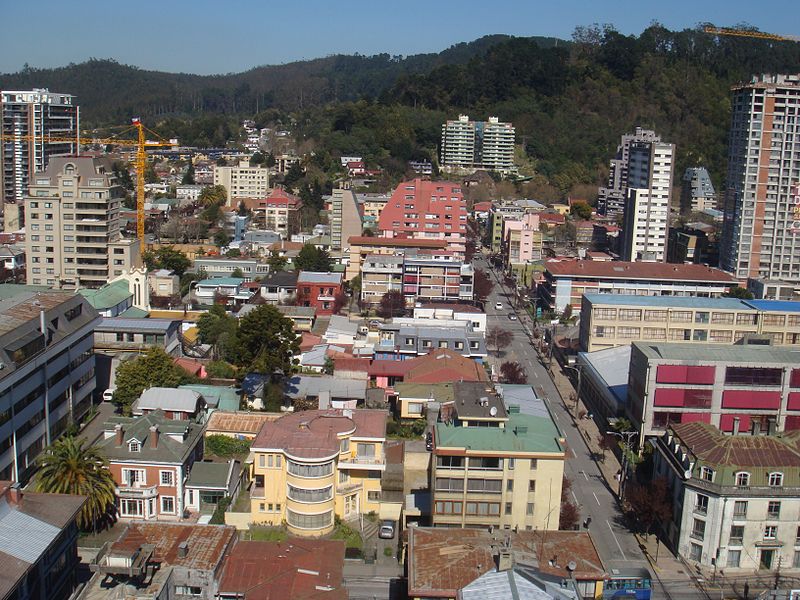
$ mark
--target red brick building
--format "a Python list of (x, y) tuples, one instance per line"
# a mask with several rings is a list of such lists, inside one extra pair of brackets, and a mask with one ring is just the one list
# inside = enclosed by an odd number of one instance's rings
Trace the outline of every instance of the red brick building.
[(447, 241), (447, 248), (462, 258), (465, 252), (467, 215), (466, 204), (459, 184), (449, 182), (416, 179), (400, 183), (381, 212), (377, 227), (381, 236), (391, 238), (438, 239)]
[(297, 281), (297, 306), (315, 307), (317, 316), (324, 316), (333, 314), (336, 297), (342, 293), (343, 273), (332, 273), (301, 271)]

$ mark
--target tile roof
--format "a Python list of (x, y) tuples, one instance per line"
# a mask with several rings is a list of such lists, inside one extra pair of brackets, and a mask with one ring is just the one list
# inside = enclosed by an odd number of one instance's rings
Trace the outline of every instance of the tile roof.
[(738, 284), (738, 280), (733, 276), (717, 269), (695, 264), (674, 264), (653, 262), (593, 261), (581, 260), (566, 260), (562, 261), (545, 261), (545, 269), (557, 277), (568, 277), (618, 279), (644, 279), (678, 281), (696, 281), (731, 284)]
[(290, 538), (283, 542), (241, 541), (226, 555), (219, 587), (219, 594), (244, 594), (244, 600), (307, 600), (323, 598), (330, 600), (346, 600), (349, 594), (344, 586), (342, 573), (344, 561), (345, 545), (343, 541)]
[(300, 458), (324, 458), (338, 454), (340, 445), (337, 435), (352, 432), (353, 437), (370, 438), (385, 438), (386, 422), (386, 412), (378, 410), (357, 409), (351, 410), (335, 409), (313, 410), (287, 414), (273, 422), (265, 423), (252, 444), (252, 450), (264, 450), (281, 449), (293, 456)]
[(252, 412), (229, 412), (216, 410), (212, 412), (207, 422), (206, 431), (207, 434), (224, 433), (236, 434), (254, 437), (260, 430), (264, 423), (274, 421), (284, 415), (280, 413)]
[(456, 382), (461, 381), (470, 382), (479, 381), (488, 381), (488, 376), (484, 367), (476, 361), (449, 349), (437, 349), (427, 354), (408, 361), (402, 361), (412, 363), (404, 378), (404, 382), (419, 383), (436, 383), (448, 381)]
[(800, 467), (800, 450), (798, 446), (796, 436), (783, 437), (760, 435), (725, 435), (712, 425), (699, 422), (672, 424), (671, 428), (682, 444), (687, 448), (702, 462), (719, 466), (744, 467)]
[(398, 247), (406, 248), (424, 248), (443, 249), (447, 248), (447, 243), (445, 240), (425, 239), (394, 238), (359, 236), (351, 236), (348, 240), (350, 246)]

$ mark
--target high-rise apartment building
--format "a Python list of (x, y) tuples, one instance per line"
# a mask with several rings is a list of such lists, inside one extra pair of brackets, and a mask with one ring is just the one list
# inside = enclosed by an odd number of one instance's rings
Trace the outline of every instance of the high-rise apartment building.
[(725, 191), (723, 233), (720, 251), (720, 266), (741, 278), (777, 279), (800, 283), (800, 135), (800, 74), (790, 75), (764, 75), (754, 77), (751, 82), (733, 88), (732, 119), (729, 141), (727, 182)]
[(716, 209), (716, 193), (712, 182), (706, 167), (696, 167), (694, 168), (687, 168), (683, 175), (680, 201), (681, 211), (685, 213), (694, 212), (699, 212), (709, 208)]
[(446, 170), (476, 170), (481, 169), (509, 173), (515, 170), (513, 161), (514, 155), (515, 130), (512, 124), (500, 122), (497, 117), (489, 117), (489, 121), (470, 121), (468, 115), (460, 115), (458, 119), (447, 121), (442, 127), (442, 137), (440, 157), (442, 167)]
[(626, 261), (647, 260), (662, 262), (666, 260), (666, 248), (675, 154), (675, 145), (656, 141), (635, 141), (630, 144), (627, 171), (627, 197), (624, 214), (623, 240), (621, 258)]
[(240, 161), (237, 166), (215, 166), (213, 180), (214, 185), (221, 185), (227, 190), (227, 205), (236, 208), (239, 200), (263, 198), (269, 194), (269, 168), (256, 165), (250, 165), (249, 161)]
[(336, 188), (332, 190), (331, 209), (329, 217), (331, 241), (331, 249), (336, 250), (342, 250), (348, 247), (348, 241), (350, 237), (362, 235), (362, 219), (357, 200), (351, 189)]
[(615, 157), (610, 162), (610, 169), (607, 187), (600, 187), (597, 205), (599, 214), (612, 217), (618, 216), (623, 213), (627, 197), (629, 157), (631, 144), (635, 142), (661, 142), (660, 137), (653, 131), (636, 127), (635, 133), (623, 135)]
[(26, 202), (26, 216), (27, 283), (38, 285), (45, 285), (64, 289), (99, 288), (124, 270), (140, 265), (139, 245), (121, 238), (119, 227), (119, 213), (125, 190), (117, 183), (110, 160), (103, 158), (81, 157), (53, 157), (45, 170), (34, 174)]
[[(44, 171), (51, 156), (74, 154), (78, 151), (79, 108), (73, 95), (53, 93), (46, 89), (34, 89), (29, 91), (0, 91), (0, 133), (3, 139), (0, 145), (0, 162), (2, 166), (0, 177), (3, 205), (9, 205), (9, 210), (18, 212), (28, 191), (29, 183), (34, 173)], [(69, 141), (48, 141), (48, 136), (65, 139)]]

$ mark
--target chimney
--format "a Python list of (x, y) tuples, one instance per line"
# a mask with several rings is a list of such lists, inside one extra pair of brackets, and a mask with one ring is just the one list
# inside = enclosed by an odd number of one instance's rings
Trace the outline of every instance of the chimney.
[(21, 501), (23, 496), (22, 487), (19, 482), (13, 482), (9, 487), (6, 496), (9, 503), (13, 505), (18, 505)]
[(114, 429), (115, 433), (115, 444), (118, 448), (123, 445), (124, 430), (121, 424), (117, 424)]
[(178, 558), (186, 558), (188, 555), (189, 548), (188, 543), (187, 541), (184, 541), (179, 544), (177, 554)]
[(157, 449), (159, 440), (159, 430), (157, 425), (153, 425), (149, 428), (150, 434), (150, 445), (151, 449)]
[(497, 571), (499, 572), (510, 571), (513, 567), (513, 557), (511, 552), (509, 548), (504, 547), (499, 549), (497, 557)]
[(738, 417), (734, 417), (733, 420), (733, 427), (732, 434), (736, 436), (739, 432), (740, 424), (740, 418)]
[(769, 417), (767, 422), (768, 424), (768, 435), (772, 435), (771, 436), (776, 434), (776, 429), (777, 425), (776, 420), (774, 417)]

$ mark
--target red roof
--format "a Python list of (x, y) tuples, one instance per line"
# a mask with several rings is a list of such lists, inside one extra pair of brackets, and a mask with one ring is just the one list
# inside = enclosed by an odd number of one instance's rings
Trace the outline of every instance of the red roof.
[(300, 349), (302, 351), (307, 351), (314, 347), (322, 342), (322, 337), (318, 335), (313, 334), (309, 332), (302, 332), (301, 336)]
[(675, 264), (654, 262), (594, 261), (580, 260), (545, 262), (546, 271), (557, 277), (624, 279), (666, 280), (675, 281), (697, 281), (732, 284), (739, 283), (735, 277), (718, 269), (695, 264)]
[(252, 449), (283, 449), (287, 454), (300, 458), (322, 458), (329, 457), (338, 453), (340, 446), (338, 435), (351, 432), (354, 437), (377, 438), (385, 438), (386, 421), (384, 412), (377, 410), (357, 409), (346, 412), (342, 409), (329, 409), (327, 410), (313, 410), (290, 413), (273, 422), (265, 423), (252, 444)]
[(542, 212), (538, 213), (540, 222), (554, 223), (559, 224), (565, 223), (566, 219), (565, 216), (558, 213), (552, 213)]
[(371, 377), (403, 377), (403, 382), (414, 383), (440, 383), (456, 381), (487, 381), (488, 377), (484, 368), (474, 360), (463, 356), (449, 349), (436, 349), (430, 353), (410, 359), (401, 361), (389, 360), (374, 360), (370, 366), (368, 372)]
[(334, 372), (339, 371), (361, 372), (368, 373), (371, 360), (367, 358), (361, 358), (349, 357), (341, 355), (334, 358)]
[(342, 572), (344, 561), (345, 545), (343, 541), (290, 538), (284, 542), (240, 541), (226, 556), (219, 588), (219, 594), (244, 594), (245, 600), (307, 600), (321, 598), (332, 600), (346, 600), (349, 596), (343, 584)]
[(473, 210), (482, 212), (483, 211), (487, 211), (491, 209), (493, 204), (490, 200), (485, 202), (476, 202), (473, 206)]
[(350, 246), (399, 247), (408, 248), (422, 248), (445, 249), (448, 243), (444, 240), (432, 239), (387, 238), (383, 237), (357, 236), (351, 236), (348, 240)]

